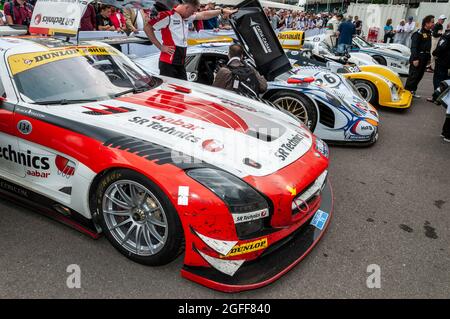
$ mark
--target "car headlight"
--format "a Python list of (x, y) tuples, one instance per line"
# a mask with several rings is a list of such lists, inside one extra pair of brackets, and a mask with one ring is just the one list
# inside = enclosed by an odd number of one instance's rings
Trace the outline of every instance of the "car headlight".
[(391, 98), (393, 101), (397, 101), (399, 100), (398, 89), (395, 84), (388, 80), (386, 80), (390, 89), (391, 93)]
[(320, 138), (316, 137), (316, 150), (325, 157), (328, 158), (329, 158), (329, 148), (327, 144), (322, 140)]
[(264, 221), (269, 215), (269, 206), (264, 197), (251, 186), (239, 178), (231, 174), (221, 170), (209, 168), (201, 168), (188, 170), (186, 174), (209, 189), (223, 201), (228, 207), (234, 220), (238, 237), (242, 239), (262, 230), (264, 226)]

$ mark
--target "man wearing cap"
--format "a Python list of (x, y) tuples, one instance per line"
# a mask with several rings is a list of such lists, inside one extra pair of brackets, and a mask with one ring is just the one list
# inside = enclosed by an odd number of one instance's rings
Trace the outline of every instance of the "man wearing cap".
[(419, 83), (422, 79), (426, 69), (426, 67), (431, 56), (430, 52), (431, 48), (431, 30), (434, 24), (434, 15), (429, 15), (423, 18), (421, 29), (413, 33), (411, 40), (411, 51), (409, 73), (408, 78), (404, 88), (412, 92), (414, 97), (418, 98), (421, 97), (416, 94), (416, 92)]
[(411, 37), (416, 28), (416, 24), (413, 20), (413, 16), (409, 16), (407, 20), (408, 20), (405, 24), (404, 31), (406, 35), (406, 46), (410, 47), (411, 45)]
[[(438, 20), (435, 24), (432, 30), (432, 45), (431, 52), (433, 52), (436, 48), (438, 42), (441, 36), (444, 32), (444, 26), (443, 26), (446, 19), (445, 15), (440, 15), (442, 16), (439, 16)], [(434, 71), (435, 67), (435, 58), (432, 54), (431, 61), (431, 63), (429, 68), (432, 69), (429, 71)]]

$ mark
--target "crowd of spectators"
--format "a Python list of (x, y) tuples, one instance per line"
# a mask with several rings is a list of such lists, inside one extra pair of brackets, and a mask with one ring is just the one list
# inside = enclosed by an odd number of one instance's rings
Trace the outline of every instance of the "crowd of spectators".
[[(116, 8), (113, 6), (101, 3), (101, 1), (95, 1), (89, 5), (82, 19), (80, 27), (80, 31), (92, 31), (97, 30), (116, 31), (130, 33), (142, 30), (152, 14), (152, 10), (140, 7), (139, 0), (133, 7), (123, 8)], [(304, 30), (325, 28), (330, 20), (337, 15), (334, 13), (325, 13), (315, 14), (310, 12), (287, 10), (282, 9), (264, 8), (265, 12), (273, 28), (277, 30), (289, 29)], [(29, 25), (32, 15), (34, 6), (37, 0), (0, 0), (0, 20), (0, 25), (10, 24)], [(227, 16), (222, 16), (203, 21), (197, 21), (191, 25), (191, 30), (227, 30), (231, 29), (231, 25)], [(200, 6), (199, 11), (206, 11), (220, 8), (214, 1), (210, 1)], [(362, 22), (355, 17), (354, 22), (358, 33), (361, 33), (362, 27)]]
[[(138, 0), (131, 7), (119, 8), (106, 4), (102, 4), (101, 1), (93, 1), (88, 7), (80, 23), (80, 31), (113, 31), (124, 32), (129, 34), (134, 32), (143, 31), (144, 27), (154, 12), (151, 8), (142, 8)], [(37, 0), (0, 0), (0, 25), (7, 25), (16, 24), (29, 26), (33, 12), (34, 6)], [(229, 17), (225, 16), (217, 17), (204, 21), (197, 21), (191, 25), (190, 30), (230, 30), (231, 28)], [(213, 0), (200, 6), (199, 11), (206, 11), (220, 8)]]

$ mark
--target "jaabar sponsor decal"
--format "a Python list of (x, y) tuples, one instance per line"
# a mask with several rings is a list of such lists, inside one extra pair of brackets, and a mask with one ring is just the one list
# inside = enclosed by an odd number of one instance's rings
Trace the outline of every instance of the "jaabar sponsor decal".
[(253, 252), (264, 249), (268, 247), (268, 239), (266, 238), (262, 238), (262, 239), (247, 243), (234, 246), (231, 250), (227, 255), (222, 257), (230, 257), (244, 254)]
[(297, 133), (297, 134), (287, 140), (287, 142), (282, 144), (280, 148), (275, 152), (275, 156), (279, 158), (283, 161), (285, 161), (290, 154), (294, 151), (297, 146), (301, 143), (305, 136), (301, 133)]
[(26, 173), (29, 176), (43, 178), (48, 178), (50, 174), (50, 172), (44, 172), (36, 170), (27, 170)]
[(32, 154), (30, 150), (25, 151), (27, 152), (22, 152), (14, 150), (10, 144), (6, 146), (0, 146), (0, 159), (2, 159), (16, 163), (27, 167), (36, 169), (47, 170), (50, 168), (49, 159), (48, 157), (36, 155)]
[[(174, 126), (166, 126), (161, 124), (157, 121), (153, 121), (139, 117), (134, 117), (130, 119), (129, 118), (129, 122), (144, 126), (175, 137), (186, 140), (190, 142), (195, 143), (200, 142), (201, 138), (189, 133), (184, 132), (176, 129), (178, 128)], [(189, 126), (191, 129), (196, 126)], [(185, 128), (187, 127), (182, 127)]]
[(270, 211), (266, 208), (261, 210), (242, 214), (233, 214), (233, 219), (236, 225), (237, 224), (247, 222), (268, 217)]
[(186, 122), (181, 119), (176, 119), (161, 115), (156, 115), (158, 116), (153, 116), (152, 119), (168, 123), (185, 128), (193, 131), (199, 129), (204, 129), (203, 127), (196, 125), (191, 124)]
[(250, 27), (254, 32), (262, 47), (265, 53), (272, 53), (272, 50), (264, 33), (261, 27), (261, 24), (252, 20), (252, 18), (250, 18)]

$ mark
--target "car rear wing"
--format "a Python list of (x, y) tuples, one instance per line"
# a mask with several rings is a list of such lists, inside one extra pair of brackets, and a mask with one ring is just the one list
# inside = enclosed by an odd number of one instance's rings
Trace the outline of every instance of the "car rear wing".
[(305, 35), (303, 31), (293, 30), (289, 30), (285, 31), (279, 32), (277, 36), (283, 49), (295, 50), (299, 50), (303, 47), (305, 40)]

